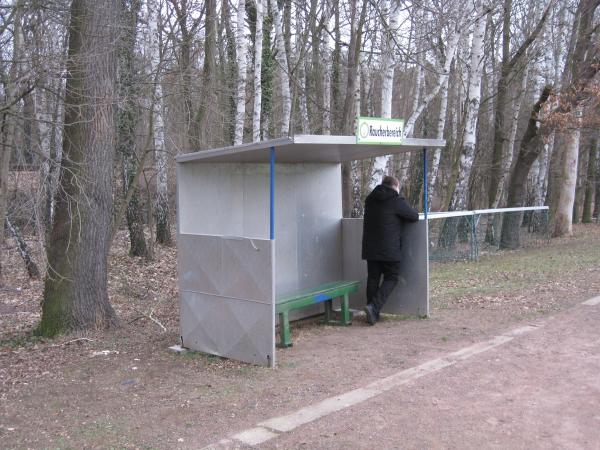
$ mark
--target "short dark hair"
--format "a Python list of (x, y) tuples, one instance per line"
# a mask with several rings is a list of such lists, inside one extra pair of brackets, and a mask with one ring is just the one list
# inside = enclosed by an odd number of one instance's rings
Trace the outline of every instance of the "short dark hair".
[(399, 189), (399, 180), (396, 178), (392, 176), (387, 175), (385, 176), (384, 176), (382, 181), (382, 185), (392, 188), (396, 188), (397, 186)]

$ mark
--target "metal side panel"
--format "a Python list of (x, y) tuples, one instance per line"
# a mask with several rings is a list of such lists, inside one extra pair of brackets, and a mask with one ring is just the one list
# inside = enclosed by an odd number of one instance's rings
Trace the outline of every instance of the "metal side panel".
[[(314, 287), (324, 283), (338, 280), (342, 278), (341, 249), (341, 226), (340, 219), (342, 215), (341, 192), (341, 169), (339, 164), (277, 164), (276, 193), (276, 252), (276, 294), (281, 295), (302, 289)], [(322, 313), (324, 305), (315, 305), (290, 312), (290, 319), (294, 320)]]
[(250, 363), (273, 365), (275, 356), (274, 283), (274, 241), (248, 238), (180, 234), (178, 241), (178, 268), (180, 284), (180, 326), (184, 347)]
[(197, 293), (185, 291), (180, 293), (181, 299), (181, 333), (184, 347), (253, 364), (273, 365), (275, 351), (273, 309), (272, 305)]
[[(388, 299), (382, 313), (403, 314), (413, 316), (429, 316), (429, 281), (427, 233), (428, 227), (427, 221), (422, 220), (415, 223), (408, 223), (404, 225), (403, 248), (403, 257), (401, 262), (400, 277), (398, 284)], [(351, 308), (362, 309), (366, 303), (367, 264), (361, 257), (363, 219), (342, 219), (343, 253), (343, 267), (344, 279), (361, 281), (361, 289), (351, 296)]]
[(181, 233), (230, 236), (247, 236), (267, 239), (269, 235), (269, 186), (268, 165), (248, 164), (221, 164), (194, 162), (178, 166), (178, 185), (179, 227)]

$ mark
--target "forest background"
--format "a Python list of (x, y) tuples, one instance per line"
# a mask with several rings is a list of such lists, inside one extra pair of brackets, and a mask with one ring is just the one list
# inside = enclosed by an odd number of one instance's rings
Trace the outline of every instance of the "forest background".
[[(72, 0), (1, 0), (0, 5), (0, 201), (0, 243), (10, 236), (16, 240), (29, 276), (45, 278), (39, 334), (52, 335), (73, 329), (110, 327), (119, 323), (107, 294), (107, 257), (116, 232), (127, 226), (131, 257), (155, 259), (155, 244), (173, 246), (175, 211), (175, 155), (296, 134), (352, 135), (356, 116), (404, 118), (406, 136), (445, 139), (446, 147), (430, 153), (431, 211), (549, 205), (549, 230), (554, 237), (571, 234), (573, 222), (591, 222), (600, 209), (600, 160), (598, 140), (599, 0), (502, 1), (374, 0), (232, 0)], [(344, 215), (359, 217), (364, 197), (386, 172), (400, 177), (404, 196), (414, 205), (423, 204), (423, 174), (419, 153), (351, 162), (342, 166)], [(519, 223), (505, 223), (501, 244), (511, 249)], [(33, 242), (43, 257), (35, 260), (30, 249)], [(3, 245), (0, 262), (6, 260)]]

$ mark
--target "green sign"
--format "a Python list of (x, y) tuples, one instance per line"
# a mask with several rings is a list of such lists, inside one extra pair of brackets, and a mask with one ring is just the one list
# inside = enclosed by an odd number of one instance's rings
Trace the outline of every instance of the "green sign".
[(363, 117), (358, 117), (358, 121), (356, 131), (356, 140), (357, 144), (397, 145), (402, 144), (404, 128), (404, 121), (401, 119), (375, 118)]

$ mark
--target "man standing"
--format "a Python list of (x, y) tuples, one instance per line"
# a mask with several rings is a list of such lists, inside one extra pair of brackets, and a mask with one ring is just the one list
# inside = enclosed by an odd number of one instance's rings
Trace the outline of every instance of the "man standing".
[(379, 319), (380, 312), (384, 305), (389, 295), (398, 282), (402, 244), (402, 225), (404, 221), (413, 222), (418, 221), (419, 217), (418, 212), (407, 204), (404, 198), (399, 195), (399, 181), (395, 177), (385, 176), (381, 184), (376, 187), (367, 197), (365, 203), (362, 249), (362, 259), (367, 260), (368, 274), (366, 293), (367, 297), (367, 305), (365, 309), (368, 323), (373, 326)]

